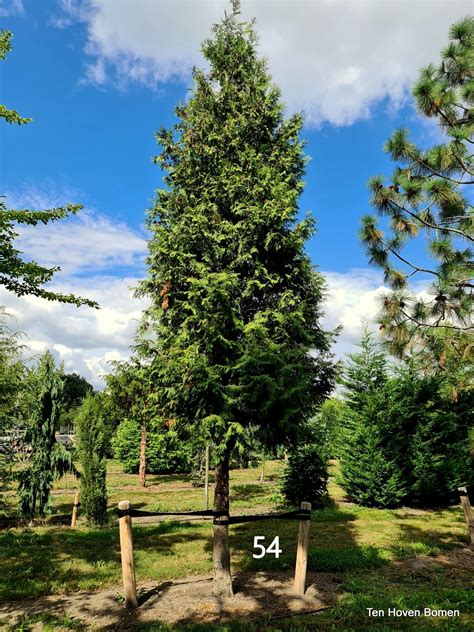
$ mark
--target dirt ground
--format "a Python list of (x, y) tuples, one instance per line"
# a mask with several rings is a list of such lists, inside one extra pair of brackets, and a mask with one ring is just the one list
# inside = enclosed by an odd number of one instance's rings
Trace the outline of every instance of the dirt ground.
[(213, 622), (224, 622), (231, 619), (253, 619), (265, 616), (276, 618), (293, 614), (313, 612), (333, 606), (340, 579), (329, 573), (308, 573), (306, 595), (300, 596), (293, 594), (293, 573), (259, 572), (255, 573), (240, 573), (234, 577), (234, 597), (222, 599), (212, 596), (212, 578), (195, 576), (157, 584), (148, 583), (140, 586), (138, 610), (131, 612), (126, 611), (118, 596), (122, 594), (122, 585), (98, 592), (79, 592), (74, 594), (49, 596), (34, 600), (0, 605), (0, 624), (14, 625), (25, 614), (31, 616), (37, 613), (66, 614), (87, 624), (91, 630), (110, 630), (121, 631), (133, 626), (134, 622), (150, 622), (158, 620), (176, 624)]

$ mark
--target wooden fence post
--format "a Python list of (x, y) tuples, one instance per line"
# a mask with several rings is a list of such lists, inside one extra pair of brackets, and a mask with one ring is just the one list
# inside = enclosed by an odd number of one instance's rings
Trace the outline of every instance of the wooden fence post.
[(210, 451), (210, 447), (207, 443), (205, 451), (205, 494), (206, 512), (209, 508), (209, 471)]
[(460, 499), (461, 503), (464, 513), (467, 525), (470, 538), (470, 542), (471, 546), (474, 546), (474, 517), (467, 492), (466, 487), (461, 487), (457, 489), (460, 493)]
[(71, 521), (71, 528), (75, 528), (76, 526), (77, 516), (77, 512), (79, 504), (79, 490), (77, 490), (74, 497), (72, 514)]
[[(304, 595), (305, 589), (307, 566), (309, 540), (310, 520), (301, 520), (299, 524), (299, 530), (295, 571), (294, 590), (297, 594)], [(311, 510), (311, 503), (305, 502), (301, 502), (301, 509), (306, 510)]]
[[(136, 585), (133, 551), (131, 515), (127, 514), (119, 517), (120, 546), (121, 552), (122, 569), (125, 603), (126, 608), (136, 608), (138, 604), (137, 600)], [(118, 505), (119, 510), (124, 511), (130, 510), (131, 506), (130, 501), (121, 501)]]

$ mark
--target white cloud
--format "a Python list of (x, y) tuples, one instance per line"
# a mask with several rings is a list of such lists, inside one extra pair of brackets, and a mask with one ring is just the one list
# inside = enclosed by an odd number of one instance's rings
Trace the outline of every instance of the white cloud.
[(376, 316), (378, 311), (377, 298), (389, 289), (383, 283), (381, 274), (372, 269), (352, 269), (345, 273), (330, 271), (323, 272), (327, 285), (327, 297), (324, 309), (325, 313), (323, 323), (326, 328), (333, 329), (341, 324), (343, 328), (336, 342), (334, 350), (338, 358), (349, 352), (354, 351), (355, 345), (359, 342), (364, 326), (368, 326), (370, 330), (377, 331), (379, 327), (375, 324)]
[[(97, 301), (102, 308), (98, 310), (47, 301), (33, 296), (17, 297), (0, 286), (0, 303), (15, 317), (16, 327), (27, 335), (29, 348), (36, 355), (49, 349), (68, 371), (82, 374), (97, 387), (104, 385), (101, 376), (110, 371), (109, 361), (128, 358), (138, 321), (148, 302), (134, 297), (132, 287), (136, 286), (141, 275), (146, 247), (144, 236), (137, 234), (129, 226), (115, 222), (98, 214), (86, 213), (76, 219), (63, 221), (23, 232), (19, 245), (27, 255), (45, 264), (60, 264), (64, 270), (55, 276), (51, 289), (64, 293), (72, 293)], [(337, 357), (354, 350), (365, 324), (376, 330), (377, 297), (385, 290), (380, 272), (369, 269), (355, 269), (345, 272), (323, 271), (328, 287), (323, 324), (326, 329), (333, 329), (339, 325), (344, 326), (334, 349)], [(14, 198), (9, 195), (10, 206), (21, 207), (49, 208), (63, 204), (68, 199), (77, 199), (77, 193), (70, 190), (37, 189), (29, 187)], [(418, 293), (425, 289), (426, 283), (417, 285), (414, 289)]]
[(51, 288), (62, 292), (71, 292), (94, 299), (101, 305), (100, 310), (51, 302), (32, 296), (18, 297), (0, 287), (0, 304), (4, 305), (7, 311), (15, 317), (15, 327), (27, 335), (25, 342), (34, 354), (39, 354), (48, 349), (54, 354), (58, 362), (64, 362), (66, 372), (79, 372), (98, 388), (104, 384), (100, 376), (110, 371), (109, 360), (126, 359), (130, 354), (130, 346), (133, 342), (136, 326), (147, 301), (135, 298), (130, 288), (137, 284), (138, 278), (126, 278), (120, 279), (104, 276), (84, 279), (70, 278), (67, 283), (55, 283)]
[(20, 15), (24, 13), (24, 6), (22, 0), (0, 0), (0, 17), (8, 17), (16, 15)]
[[(44, 265), (61, 267), (49, 289), (66, 294), (72, 293), (98, 301), (100, 310), (47, 301), (33, 296), (17, 297), (0, 286), (0, 302), (15, 319), (17, 329), (27, 335), (27, 344), (35, 355), (48, 349), (63, 363), (67, 372), (79, 372), (96, 386), (104, 385), (100, 376), (109, 371), (108, 361), (115, 359), (124, 359), (129, 356), (136, 326), (146, 302), (134, 297), (132, 288), (136, 285), (144, 267), (144, 258), (147, 248), (145, 236), (136, 232), (129, 226), (89, 210), (82, 210), (78, 216), (35, 227), (21, 226), (18, 230), (20, 237), (14, 242), (27, 259), (34, 259)], [(26, 187), (15, 195), (6, 195), (9, 208), (33, 208), (38, 210), (55, 207), (80, 198), (76, 191), (46, 186), (42, 188)]]
[[(60, 265), (62, 273), (71, 274), (109, 270), (119, 267), (130, 269), (141, 268), (146, 251), (146, 237), (127, 225), (88, 209), (84, 209), (76, 215), (45, 225), (31, 227), (23, 225), (18, 228), (19, 237), (16, 244), (27, 258), (34, 259), (46, 266)], [(69, 189), (57, 189), (29, 187), (14, 195), (6, 193), (9, 208), (31, 208), (37, 210), (50, 209), (80, 198), (77, 193)]]
[[(359, 119), (368, 117), (374, 104), (386, 98), (392, 108), (405, 102), (420, 67), (431, 62), (438, 63), (440, 49), (446, 44), (449, 24), (472, 11), (471, 0), (242, 0), (243, 18), (256, 17), (261, 51), (268, 59), (271, 72), (283, 91), (283, 97), (291, 111), (305, 109), (308, 123), (316, 125), (324, 121), (339, 125), (348, 125)], [(97, 86), (112, 82), (121, 87), (129, 81), (136, 81), (155, 88), (162, 82), (176, 80), (188, 83), (192, 64), (202, 65), (199, 45), (210, 33), (211, 25), (218, 21), (231, 4), (223, 0), (85, 0), (60, 0), (63, 24), (82, 21), (87, 27), (86, 53), (92, 60), (86, 64), (87, 79)]]

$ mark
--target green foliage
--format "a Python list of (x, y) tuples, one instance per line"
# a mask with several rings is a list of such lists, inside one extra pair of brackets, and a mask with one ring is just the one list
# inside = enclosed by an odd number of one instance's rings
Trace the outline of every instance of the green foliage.
[(372, 335), (367, 328), (365, 328), (359, 346), (360, 350), (357, 353), (349, 354), (348, 360), (345, 364), (339, 381), (344, 386), (345, 402), (352, 410), (357, 410), (363, 407), (371, 395), (378, 392), (386, 381), (388, 373), (387, 366), (387, 359), (385, 353), (380, 350)]
[[(59, 267), (46, 268), (33, 261), (25, 261), (20, 257), (21, 253), (14, 246), (14, 240), (18, 235), (15, 229), (15, 224), (25, 224), (31, 226), (35, 226), (41, 223), (46, 224), (63, 218), (76, 213), (81, 209), (81, 205), (68, 204), (64, 207), (40, 211), (18, 210), (8, 210), (4, 202), (0, 200), (0, 285), (19, 296), (28, 295), (38, 296), (50, 300), (55, 300), (65, 303), (98, 307), (97, 303), (91, 300), (63, 294), (44, 289), (44, 284), (50, 281)], [(31, 119), (22, 117), (15, 111), (0, 105), (0, 117), (10, 124), (14, 123), (21, 124), (29, 123)], [(5, 59), (11, 48), (12, 33), (1, 29), (0, 34), (0, 61)]]
[(339, 445), (342, 464), (342, 483), (349, 496), (360, 504), (368, 506), (387, 507), (398, 505), (405, 496), (405, 490), (397, 467), (393, 462), (392, 455), (381, 434), (374, 417), (383, 402), (382, 390), (388, 378), (386, 355), (379, 350), (370, 332), (366, 329), (363, 334), (360, 344), (360, 352), (349, 355), (340, 380), (344, 388), (345, 404)]
[(456, 497), (457, 486), (472, 481), (472, 457), (469, 453), (468, 429), (472, 424), (472, 402), (467, 393), (461, 394), (456, 402), (450, 401), (443, 392), (444, 374), (423, 375), (416, 363), (398, 369), (391, 378), (387, 375), (383, 359), (370, 337), (362, 340), (362, 351), (358, 354), (352, 354), (345, 368), (344, 384), (348, 404), (343, 416), (342, 455), (342, 484), (351, 498), (362, 505), (380, 507), (395, 507), (403, 503), (435, 506), (444, 504)]
[(73, 407), (79, 406), (89, 393), (90, 395), (93, 391), (93, 387), (85, 378), (76, 373), (63, 374), (63, 407), (67, 410)]
[[(189, 472), (192, 464), (192, 450), (190, 445), (182, 442), (175, 431), (162, 428), (155, 427), (148, 430), (147, 437), (146, 457), (147, 469), (148, 473), (160, 473)], [(126, 473), (138, 473), (140, 452), (140, 423), (135, 420), (125, 419), (118, 428), (112, 442), (115, 456), (122, 464)]]
[(22, 347), (19, 334), (12, 333), (8, 321), (8, 315), (0, 306), (0, 513), (5, 512), (6, 506), (3, 500), (3, 495), (7, 490), (12, 478), (12, 467), (14, 459), (13, 443), (12, 439), (15, 427), (19, 424), (22, 416), (21, 397), (22, 386), (26, 371), (22, 355)]
[(385, 405), (383, 389), (378, 392), (373, 392), (361, 410), (355, 411), (350, 411), (345, 415), (344, 444), (341, 453), (342, 469), (342, 484), (349, 497), (356, 502), (364, 506), (385, 508), (398, 506), (407, 498), (407, 491), (404, 480), (393, 450), (398, 448), (389, 441), (386, 435), (387, 428), (384, 423)]
[(387, 435), (390, 428), (392, 446), (396, 454), (399, 467), (406, 482), (407, 490), (407, 503), (436, 506), (453, 500), (458, 501), (457, 486), (472, 484), (474, 480), (473, 472), (474, 460), (469, 448), (468, 429), (474, 425), (474, 410), (472, 398), (467, 394), (462, 394), (455, 403), (450, 401), (443, 395), (442, 385), (445, 378), (441, 375), (420, 376), (416, 366), (404, 368), (384, 388), (386, 406), (384, 416)]
[(308, 425), (308, 431), (312, 443), (317, 442), (321, 445), (326, 446), (328, 456), (333, 457), (339, 457), (341, 450), (341, 444), (343, 432), (343, 419), (345, 411), (345, 402), (333, 397), (325, 401), (318, 412)]
[(148, 384), (149, 374), (145, 365), (141, 364), (137, 357), (132, 357), (130, 361), (112, 362), (113, 371), (105, 377), (106, 389), (102, 393), (102, 404), (104, 408), (110, 438), (114, 434), (121, 423), (127, 419), (148, 420), (151, 416), (147, 403), (149, 395), (152, 390)]
[(193, 487), (200, 488), (205, 486), (205, 454), (202, 449), (201, 449), (194, 452), (191, 459), (191, 466), (190, 475), (191, 483)]
[[(423, 115), (437, 120), (446, 138), (445, 142), (424, 150), (411, 141), (407, 130), (396, 130), (384, 149), (399, 163), (388, 185), (381, 176), (373, 177), (369, 184), (372, 195), (371, 202), (380, 216), (388, 217), (390, 233), (384, 234), (373, 216), (363, 217), (361, 236), (372, 264), (381, 268), (392, 291), (382, 297), (379, 319), (381, 330), (391, 352), (401, 357), (414, 349), (425, 353), (425, 367), (434, 366), (433, 360), (451, 376), (452, 400), (462, 388), (472, 388), (472, 351), (473, 347), (472, 302), (472, 245), (473, 239), (472, 194), (469, 190), (473, 183), (474, 166), (472, 150), (474, 119), (472, 79), (474, 68), (474, 17), (467, 17), (450, 27), (450, 43), (441, 53), (442, 61), (438, 67), (431, 65), (422, 69), (413, 93), (418, 110)], [(425, 240), (434, 263), (425, 265), (414, 262), (402, 250), (409, 241), (418, 236)], [(409, 280), (416, 276), (432, 281), (428, 296), (415, 296), (408, 286)]]
[(59, 425), (74, 428), (76, 418), (82, 403), (87, 395), (93, 392), (93, 387), (86, 379), (76, 373), (63, 375), (63, 394), (62, 401), (63, 401)]
[(106, 459), (108, 443), (106, 429), (103, 418), (101, 407), (97, 397), (88, 394), (84, 400), (77, 418), (76, 430), (77, 448), (82, 471), (81, 478), (81, 505), (88, 520), (95, 524), (102, 524), (106, 523), (107, 499), (106, 474)]
[(35, 396), (35, 403), (28, 424), (24, 440), (31, 445), (31, 458), (26, 468), (19, 473), (20, 512), (25, 516), (44, 515), (49, 503), (50, 492), (53, 480), (63, 475), (67, 472), (76, 473), (70, 455), (61, 444), (57, 443), (55, 439), (55, 430), (59, 421), (63, 384), (61, 370), (56, 369), (54, 358), (47, 352), (42, 356), (35, 374), (37, 389)]
[[(6, 122), (11, 124), (15, 123), (19, 125), (28, 123), (33, 119), (21, 117), (15, 110), (9, 109), (5, 105), (0, 105), (0, 117), (7, 121)], [(5, 60), (7, 55), (12, 49), (11, 41), (14, 35), (10, 31), (2, 29), (0, 32), (0, 61)]]
[(253, 25), (239, 22), (237, 2), (233, 13), (215, 26), (213, 38), (205, 41), (202, 50), (210, 71), (193, 70), (194, 86), (188, 100), (176, 108), (178, 122), (172, 130), (161, 129), (156, 135), (162, 151), (155, 160), (166, 171), (165, 182), (168, 188), (158, 190), (153, 208), (149, 212), (148, 227), (153, 234), (149, 244), (148, 277), (139, 284), (138, 295), (149, 297), (151, 304), (142, 322), (138, 350), (150, 364), (151, 405), (159, 416), (176, 420), (176, 429), (179, 434), (212, 442), (216, 457), (228, 458), (232, 451), (245, 445), (249, 427), (263, 444), (276, 445), (293, 436), (302, 420), (308, 419), (332, 388), (334, 368), (329, 352), (331, 336), (321, 328), (320, 321), (324, 287), (323, 277), (313, 267), (303, 245), (314, 232), (314, 221), (308, 217), (298, 223), (298, 198), (302, 190), (305, 159), (299, 136), (303, 121), (299, 114), (284, 120), (279, 90), (272, 84), (264, 61), (258, 58)]
[(288, 463), (283, 473), (280, 490), (285, 500), (289, 505), (298, 506), (303, 502), (311, 502), (312, 508), (321, 507), (327, 503), (328, 497), (327, 491), (328, 471), (327, 454), (326, 449), (316, 444), (307, 444), (292, 450), (289, 455)]

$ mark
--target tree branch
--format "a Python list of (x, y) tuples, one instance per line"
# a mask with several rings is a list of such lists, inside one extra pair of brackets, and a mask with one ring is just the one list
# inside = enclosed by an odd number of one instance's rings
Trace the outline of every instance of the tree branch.
[[(404, 205), (400, 205), (393, 200), (389, 200), (390, 203), (394, 205), (399, 209), (405, 212), (422, 223), (422, 224), (431, 229), (438, 230), (455, 233), (460, 235), (471, 241), (474, 241), (474, 237), (471, 237), (470, 235), (459, 229), (448, 227), (442, 227), (438, 225), (430, 223), (420, 217), (415, 213), (406, 208)], [(421, 212), (428, 211), (434, 203), (434, 202), (423, 209)]]
[(441, 319), (438, 319), (437, 323), (433, 324), (434, 323), (424, 323), (420, 321), (406, 313), (402, 308), (401, 313), (408, 319), (415, 324), (420, 327), (437, 327), (441, 326), (441, 327), (449, 329), (453, 329), (457, 331), (469, 331), (474, 329), (474, 326), (463, 327), (459, 326), (442, 324), (443, 325), (439, 325)]
[(423, 272), (431, 274), (439, 278), (440, 274), (439, 273), (429, 269), (421, 268), (413, 264), (404, 258), (398, 253), (394, 250), (381, 238), (380, 241), (386, 248), (390, 252), (395, 256), (401, 261), (407, 265), (414, 269), (415, 273), (418, 272)]

